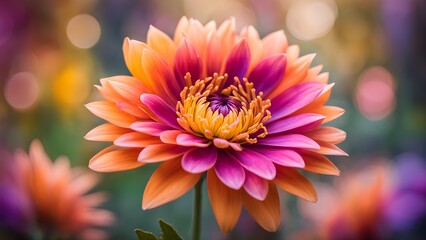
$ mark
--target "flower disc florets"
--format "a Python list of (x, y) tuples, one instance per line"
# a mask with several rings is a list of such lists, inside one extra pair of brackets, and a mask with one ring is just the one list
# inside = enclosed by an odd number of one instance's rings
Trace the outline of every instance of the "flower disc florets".
[[(212, 77), (198, 80), (191, 86), (186, 86), (180, 94), (181, 100), (177, 104), (176, 108), (178, 117), (178, 123), (187, 131), (210, 140), (219, 148), (226, 148), (231, 147), (237, 150), (241, 150), (241, 144), (248, 143), (256, 143), (258, 138), (264, 138), (267, 134), (267, 130), (264, 125), (267, 120), (271, 118), (271, 113), (267, 110), (271, 105), (270, 100), (262, 100), (263, 92), (256, 93), (254, 86), (244, 77), (242, 81), (235, 76), (234, 83), (226, 87), (223, 86), (228, 77), (225, 73), (222, 77), (215, 73)], [(185, 77), (187, 83), (191, 83), (189, 72)]]

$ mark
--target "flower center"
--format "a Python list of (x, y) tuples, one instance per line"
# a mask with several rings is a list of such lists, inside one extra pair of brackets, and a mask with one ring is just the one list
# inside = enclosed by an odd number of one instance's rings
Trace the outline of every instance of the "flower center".
[(211, 103), (210, 104), (209, 107), (213, 112), (217, 111), (224, 116), (228, 115), (228, 114), (231, 110), (236, 109), (238, 110), (241, 109), (242, 103), (238, 101), (229, 97), (229, 96), (221, 94), (212, 94), (214, 95), (209, 95), (207, 98), (207, 102)]
[(262, 100), (263, 92), (257, 93), (253, 86), (245, 77), (242, 81), (235, 77), (234, 83), (224, 89), (223, 85), (227, 80), (227, 74), (220, 76), (217, 74), (207, 78), (198, 80), (191, 86), (191, 77), (188, 72), (185, 77), (187, 85), (180, 94), (181, 100), (177, 104), (176, 109), (178, 117), (177, 121), (185, 130), (201, 137), (211, 140), (216, 147), (221, 148), (226, 148), (231, 147), (237, 150), (241, 150), (241, 144), (250, 143), (252, 144), (257, 142), (257, 138), (263, 138), (268, 134), (264, 124), (271, 117), (271, 113), (267, 110), (271, 105), (270, 100)]

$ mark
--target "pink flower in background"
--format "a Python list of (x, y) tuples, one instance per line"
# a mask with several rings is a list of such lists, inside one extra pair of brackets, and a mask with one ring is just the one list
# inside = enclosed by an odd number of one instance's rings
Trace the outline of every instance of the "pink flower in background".
[(324, 174), (338, 175), (339, 171), (325, 155), (347, 155), (335, 145), (341, 142), (346, 138), (345, 132), (336, 128), (321, 125), (331, 121), (343, 114), (343, 109), (325, 105), (334, 84), (328, 84), (328, 73), (321, 73), (322, 66), (310, 67), (314, 54), (299, 57), (299, 46), (288, 46), (284, 31), (278, 31), (261, 38), (255, 28), (250, 26), (237, 33), (234, 19), (230, 19), (217, 27), (215, 22), (210, 22), (204, 26), (196, 20), (183, 17), (177, 26), (173, 40), (155, 27), (150, 26), (146, 43), (126, 38), (123, 45), (124, 57), (128, 68), (133, 76), (117, 76), (101, 79), (101, 86), (96, 86), (105, 99), (85, 105), (92, 113), (108, 122), (93, 129), (84, 137), (89, 140), (112, 142), (112, 146), (101, 151), (90, 160), (89, 168), (102, 172), (122, 171), (139, 167), (150, 163), (161, 163), (148, 182), (143, 195), (142, 209), (150, 209), (177, 199), (191, 189), (206, 172), (208, 193), (213, 211), (223, 232), (229, 232), (237, 222), (243, 205), (258, 223), (267, 231), (276, 231), (280, 223), (280, 208), (277, 187), (310, 201), (317, 201), (317, 195), (313, 185), (300, 173), (298, 169)]

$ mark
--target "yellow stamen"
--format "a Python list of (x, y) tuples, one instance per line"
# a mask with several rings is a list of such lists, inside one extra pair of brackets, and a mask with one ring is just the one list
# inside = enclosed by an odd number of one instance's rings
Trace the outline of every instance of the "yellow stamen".
[[(256, 143), (258, 138), (264, 138), (267, 134), (267, 130), (263, 124), (272, 117), (268, 109), (271, 105), (270, 100), (262, 100), (263, 93), (259, 92), (257, 95), (252, 83), (250, 83), (245, 77), (242, 81), (236, 77), (234, 79), (234, 84), (222, 89), (223, 84), (227, 81), (227, 74), (220, 76), (216, 73), (211, 77), (198, 80), (191, 86), (186, 86), (180, 94), (181, 100), (177, 103), (176, 110), (178, 117), (178, 123), (187, 131), (204, 138), (217, 142), (217, 147), (221, 148), (226, 147), (225, 142), (216, 139), (223, 139), (233, 145), (235, 149), (241, 149), (234, 144)], [(225, 116), (217, 110), (213, 111), (210, 107), (210, 102), (206, 101), (209, 95), (216, 94), (224, 95), (242, 104), (239, 109), (234, 108), (228, 112)], [(187, 72), (185, 79), (187, 83), (191, 83), (191, 76)]]

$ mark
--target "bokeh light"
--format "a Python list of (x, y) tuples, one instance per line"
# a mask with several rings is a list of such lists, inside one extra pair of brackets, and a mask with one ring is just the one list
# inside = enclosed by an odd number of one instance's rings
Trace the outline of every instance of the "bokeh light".
[(211, 19), (214, 19), (219, 22), (223, 22), (231, 16), (236, 17), (234, 18), (239, 20), (236, 23), (238, 28), (240, 29), (244, 26), (251, 25), (255, 22), (255, 13), (248, 7), (242, 3), (237, 1), (228, 1), (224, 4), (220, 5), (220, 6), (212, 15)]
[(205, 23), (211, 20), (222, 22), (227, 19), (231, 16), (239, 20), (237, 22), (239, 28), (246, 25), (251, 25), (255, 20), (255, 14), (251, 8), (244, 4), (239, 1), (231, 0), (217, 0), (213, 1), (209, 0), (184, 0), (184, 9), (188, 16), (193, 17), (200, 20)]
[[(187, 15), (191, 17), (193, 17), (205, 22), (209, 19), (211, 15), (219, 9), (221, 5), (226, 5), (227, 1), (221, 0), (214, 1), (202, 0), (184, 0), (183, 4), (184, 10)], [(205, 7), (206, 5), (207, 3), (209, 7)], [(232, 0), (228, 2), (233, 2)]]
[(335, 20), (337, 16), (337, 9), (336, 4), (332, 1), (318, 1), (298, 1), (293, 3), (290, 7), (287, 14), (286, 21), (287, 27), (292, 35), (298, 39), (307, 41), (316, 39), (321, 37), (327, 34), (332, 28), (334, 24)]
[(66, 31), (68, 38), (72, 44), (79, 48), (85, 49), (93, 47), (97, 43), (99, 39), (101, 34), (101, 30), (99, 22), (92, 16), (87, 14), (81, 14), (72, 18), (68, 23)]
[(363, 71), (360, 76), (358, 82), (355, 92), (355, 102), (358, 109), (366, 118), (375, 121), (380, 120), (388, 116), (394, 109), (396, 104), (395, 89), (395, 81), (391, 74), (385, 69), (381, 67), (372, 67)]
[(13, 75), (7, 82), (4, 88), (4, 93), (6, 100), (10, 106), (17, 110), (23, 111), (27, 110), (33, 106), (36, 102), (39, 96), (39, 84), (37, 80), (33, 74), (28, 72), (20, 72)]
[(57, 80), (53, 83), (53, 95), (57, 103), (62, 107), (72, 107), (80, 104), (88, 97), (90, 89), (90, 78), (89, 80), (86, 72), (85, 72), (83, 67), (77, 66), (68, 66), (63, 69), (59, 75)]

